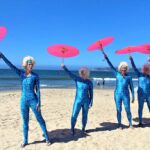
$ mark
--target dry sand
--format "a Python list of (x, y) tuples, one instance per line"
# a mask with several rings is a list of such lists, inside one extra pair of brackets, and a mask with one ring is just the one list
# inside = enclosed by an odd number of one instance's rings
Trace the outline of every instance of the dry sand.
[[(29, 139), (29, 145), (24, 149), (29, 150), (45, 150), (49, 149), (54, 150), (135, 150), (150, 150), (150, 114), (148, 111), (146, 104), (145, 105), (143, 114), (144, 120), (146, 124), (144, 128), (139, 128), (129, 129), (126, 127), (123, 130), (116, 129), (116, 113), (115, 104), (113, 98), (113, 90), (98, 90), (98, 89), (94, 91), (94, 104), (89, 113), (89, 119), (87, 125), (87, 135), (81, 134), (81, 112), (76, 125), (76, 134), (73, 138), (70, 132), (70, 120), (74, 98), (75, 93), (75, 89), (42, 89), (41, 92), (42, 109), (42, 113), (47, 125), (49, 136), (53, 143), (49, 148), (43, 141), (42, 133), (40, 128), (32, 112), (30, 110)], [(20, 145), (22, 141), (22, 124), (20, 112), (20, 91), (10, 91), (8, 92), (1, 92), (0, 95), (0, 150), (15, 150), (20, 149)], [(133, 124), (136, 125), (138, 124), (137, 115), (137, 100), (135, 100), (135, 103), (131, 105), (132, 114), (133, 118)], [(124, 108), (123, 106), (122, 117), (122, 122), (127, 127), (128, 123), (125, 112)]]

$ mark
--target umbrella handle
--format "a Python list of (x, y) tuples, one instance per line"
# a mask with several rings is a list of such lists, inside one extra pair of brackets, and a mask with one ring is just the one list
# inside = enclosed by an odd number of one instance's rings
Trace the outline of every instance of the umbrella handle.
[[(104, 50), (102, 44), (100, 44), (101, 48), (101, 52), (102, 52), (104, 56), (106, 55), (104, 52)], [(102, 58), (102, 61), (105, 61), (105, 57), (103, 60)]]
[(104, 50), (102, 44), (100, 44), (101, 48), (101, 51), (105, 57), (106, 54), (104, 52)]
[(150, 64), (150, 53), (148, 57), (148, 61)]
[(102, 44), (100, 44), (101, 50), (103, 53), (104, 51)]
[(64, 64), (64, 58), (62, 58), (62, 64)]
[(129, 52), (128, 56), (130, 59), (131, 54)]
[(102, 53), (105, 55), (104, 50), (102, 44), (100, 44)]

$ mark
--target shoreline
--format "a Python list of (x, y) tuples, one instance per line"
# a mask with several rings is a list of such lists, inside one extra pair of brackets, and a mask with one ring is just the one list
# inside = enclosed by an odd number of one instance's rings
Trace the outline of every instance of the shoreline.
[[(40, 87), (40, 90), (44, 90), (57, 89), (59, 90), (60, 89), (66, 90), (69, 89), (67, 90), (72, 89), (76, 89), (76, 87), (61, 87), (63, 88), (59, 87)], [(16, 88), (18, 89), (2, 89), (1, 88), (0, 93), (5, 92), (17, 92), (15, 91), (19, 92), (20, 91), (21, 93), (21, 88)], [(106, 88), (102, 87), (94, 87), (94, 90), (116, 90), (112, 87), (113, 88), (104, 87)]]

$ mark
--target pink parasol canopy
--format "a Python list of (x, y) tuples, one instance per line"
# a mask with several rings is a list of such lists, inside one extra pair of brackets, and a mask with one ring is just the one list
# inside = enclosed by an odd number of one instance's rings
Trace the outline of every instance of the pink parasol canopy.
[(103, 47), (107, 45), (113, 41), (114, 39), (111, 35), (110, 37), (104, 38), (95, 42), (96, 43), (91, 44), (87, 49), (91, 51), (94, 50), (103, 50)]
[(135, 52), (139, 52), (141, 48), (138, 46), (130, 46), (123, 48), (114, 52), (117, 54), (127, 54)]
[(7, 31), (6, 27), (0, 26), (0, 40), (2, 40), (5, 36)]
[(56, 45), (49, 46), (48, 49), (48, 53), (58, 57), (65, 58), (73, 57), (79, 54), (79, 50), (76, 48), (72, 46), (61, 44), (54, 44)]
[(144, 44), (139, 46), (140, 48), (139, 52), (146, 54), (150, 54), (150, 44)]

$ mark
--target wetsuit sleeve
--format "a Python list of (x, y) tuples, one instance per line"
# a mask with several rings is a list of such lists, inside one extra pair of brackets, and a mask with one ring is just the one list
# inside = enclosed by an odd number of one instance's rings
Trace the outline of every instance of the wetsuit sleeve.
[(68, 69), (65, 65), (63, 68), (66, 73), (74, 80), (75, 80), (79, 77), (77, 76), (70, 71)]
[(113, 71), (115, 75), (116, 75), (118, 71), (116, 69), (112, 64), (109, 59), (110, 58), (106, 57), (105, 58), (108, 64)]
[(41, 106), (40, 93), (40, 84), (39, 77), (37, 75), (35, 84), (36, 90), (36, 94), (38, 101), (38, 105)]
[(130, 84), (129, 82), (131, 93), (132, 93), (132, 97), (134, 100), (134, 88), (132, 78), (130, 78)]
[(91, 107), (93, 104), (93, 83), (91, 82), (89, 90), (90, 102), (89, 106)]
[(139, 77), (141, 73), (140, 73), (135, 64), (132, 57), (131, 57), (130, 61), (131, 59), (131, 64), (137, 76)]
[(1, 57), (8, 66), (13, 70), (20, 76), (21, 74), (21, 70), (19, 69), (10, 62), (1, 52)]

